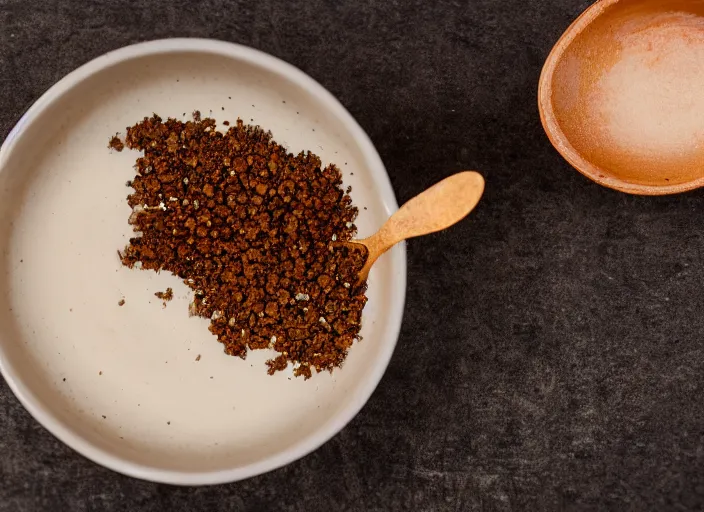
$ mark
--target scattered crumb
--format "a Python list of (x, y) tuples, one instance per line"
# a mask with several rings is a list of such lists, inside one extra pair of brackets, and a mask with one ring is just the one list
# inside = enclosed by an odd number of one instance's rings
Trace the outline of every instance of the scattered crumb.
[(66, 380), (66, 378), (63, 378), (64, 383)]
[(101, 418), (106, 419), (106, 416), (104, 415), (101, 416), (103, 417)]
[(170, 425), (172, 423), (169, 421), (167, 421), (167, 425)]
[(104, 373), (101, 371), (99, 371), (99, 375), (102, 375)]
[(199, 122), (201, 121), (201, 113), (199, 110), (195, 110), (192, 114), (194, 121)]
[(173, 292), (172, 288), (168, 287), (165, 292), (156, 292), (154, 295), (158, 298), (166, 302), (171, 301), (173, 298)]
[(200, 353), (196, 358), (195, 360), (198, 361), (200, 361), (201, 357)]
[(118, 302), (118, 306), (124, 306), (125, 302), (125, 299), (124, 298), (122, 299)]
[(228, 126), (230, 125), (230, 122), (226, 120), (224, 122), (223, 120), (223, 125)]
[(120, 152), (124, 149), (124, 144), (116, 134), (116, 135), (111, 138), (109, 142), (108, 147), (117, 151)]

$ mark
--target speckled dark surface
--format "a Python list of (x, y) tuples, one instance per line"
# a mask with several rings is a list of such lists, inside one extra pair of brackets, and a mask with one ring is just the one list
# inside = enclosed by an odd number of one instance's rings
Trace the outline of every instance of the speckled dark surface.
[(703, 191), (667, 198), (632, 197), (598, 187), (571, 169), (550, 146), (540, 126), (535, 98), (541, 64), (559, 35), (588, 3), (582, 0), (363, 1), (245, 2), (162, 0), (149, 2), (0, 0), (0, 135), (4, 137), (25, 109), (60, 77), (95, 56), (135, 41), (173, 36), (198, 36), (231, 40), (265, 50), (302, 68), (336, 95), (371, 136), (387, 166), (400, 203), (451, 172), (476, 167), (488, 178), (485, 198), (469, 220), (447, 232), (410, 242), (408, 303), (401, 338), (389, 369), (369, 403), (349, 426), (318, 451), (287, 467), (244, 482), (207, 488), (177, 488), (129, 479), (97, 466), (62, 445), (28, 415), (0, 379), (0, 511), (87, 510), (251, 511), (696, 510), (704, 509), (704, 332)]

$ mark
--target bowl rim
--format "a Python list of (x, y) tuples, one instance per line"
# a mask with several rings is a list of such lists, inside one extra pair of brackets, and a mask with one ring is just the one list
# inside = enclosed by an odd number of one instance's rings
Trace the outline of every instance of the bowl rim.
[(580, 14), (563, 33), (550, 51), (542, 69), (538, 85), (538, 107), (540, 118), (543, 128), (551, 143), (569, 164), (584, 176), (601, 185), (619, 191), (637, 195), (663, 195), (674, 194), (689, 191), (704, 186), (704, 177), (683, 183), (670, 185), (645, 185), (628, 182), (617, 178), (608, 171), (593, 164), (584, 158), (571, 144), (559, 125), (554, 112), (552, 100), (552, 83), (557, 65), (561, 60), (565, 51), (584, 30), (598, 17), (621, 0), (597, 0)]
[[(28, 412), (54, 436), (80, 454), (98, 464), (125, 475), (155, 482), (179, 485), (208, 485), (232, 482), (252, 477), (284, 466), (314, 451), (342, 430), (364, 406), (376, 388), (386, 370), (398, 340), (404, 311), (406, 290), (406, 246), (402, 242), (389, 251), (395, 276), (394, 281), (395, 293), (401, 299), (389, 305), (390, 310), (386, 318), (383, 348), (372, 364), (371, 377), (361, 384), (347, 405), (310, 435), (281, 451), (258, 461), (229, 469), (197, 471), (168, 470), (137, 463), (107, 451), (86, 440), (48, 411), (24, 384), (22, 378), (7, 358), (2, 344), (0, 344), (0, 371), (9, 387)], [(4, 171), (7, 160), (28, 125), (36, 121), (47, 108), (75, 86), (97, 73), (115, 64), (151, 55), (186, 52), (207, 53), (242, 61), (282, 76), (317, 97), (324, 107), (340, 121), (359, 146), (372, 175), (378, 178), (377, 191), (386, 209), (392, 214), (398, 206), (387, 172), (379, 155), (368, 136), (351, 115), (334, 96), (315, 80), (293, 65), (261, 51), (239, 44), (210, 39), (190, 38), (170, 38), (137, 43), (108, 52), (84, 64), (64, 77), (51, 87), (28, 109), (9, 133), (0, 148), (0, 172)]]

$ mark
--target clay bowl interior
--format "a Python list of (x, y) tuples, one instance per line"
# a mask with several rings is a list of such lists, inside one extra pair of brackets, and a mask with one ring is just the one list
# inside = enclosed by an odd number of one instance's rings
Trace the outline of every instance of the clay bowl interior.
[[(55, 435), (90, 459), (128, 475), (175, 484), (210, 484), (241, 479), (281, 466), (315, 449), (342, 428), (366, 402), (386, 368), (398, 336), (405, 294), (405, 247), (397, 246), (374, 266), (369, 283), (369, 302), (363, 314), (362, 341), (353, 346), (343, 368), (331, 374), (321, 373), (306, 381), (287, 371), (269, 377), (264, 364), (274, 352), (252, 351), (246, 360), (226, 356), (204, 319), (188, 317), (189, 289), (171, 274), (126, 269), (116, 255), (130, 237), (126, 181), (133, 177), (137, 152), (108, 150), (109, 137), (153, 113), (183, 119), (196, 109), (221, 121), (241, 118), (271, 130), (275, 139), (295, 153), (310, 148), (326, 162), (338, 162), (360, 212), (357, 224), (360, 237), (372, 234), (397, 207), (384, 167), (366, 135), (332, 96), (300, 71), (274, 58), (240, 46), (204, 40), (165, 40), (128, 47), (95, 60), (62, 80), (34, 105), (9, 135), (0, 153), (0, 326), (0, 363), (5, 379), (28, 410)], [(175, 298), (165, 308), (153, 293), (173, 287)]]
[(554, 47), (545, 64), (539, 84), (539, 107), (544, 128), (556, 149), (579, 171), (602, 185), (634, 194), (670, 194), (704, 186), (704, 2), (700, 0), (604, 0), (594, 4), (573, 23)]

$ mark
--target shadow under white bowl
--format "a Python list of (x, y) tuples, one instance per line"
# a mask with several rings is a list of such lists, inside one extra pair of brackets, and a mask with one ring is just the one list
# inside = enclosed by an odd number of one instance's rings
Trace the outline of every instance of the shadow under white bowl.
[[(135, 151), (112, 152), (107, 147), (108, 138), (152, 113), (184, 119), (197, 109), (219, 121), (242, 119), (271, 130), (275, 139), (293, 152), (310, 149), (327, 162), (339, 164), (360, 213), (357, 225), (361, 237), (372, 233), (398, 208), (386, 171), (372, 144), (356, 122), (324, 88), (296, 68), (263, 53), (237, 45), (209, 40), (173, 39), (138, 44), (102, 56), (68, 75), (37, 101), (8, 136), (0, 151), (0, 339), (0, 369), (9, 385), (30, 413), (58, 438), (92, 460), (127, 475), (174, 484), (212, 484), (242, 479), (279, 467), (309, 453), (336, 434), (361, 409), (380, 380), (395, 346), (401, 323), (405, 292), (406, 266), (404, 245), (397, 246), (378, 262), (371, 275), (361, 341), (353, 346), (342, 370), (314, 375), (309, 381), (292, 377), (290, 370), (268, 377), (264, 361), (273, 355), (268, 351), (252, 351), (245, 360), (227, 356), (207, 328), (209, 321), (188, 317), (189, 290), (172, 274), (124, 269), (116, 255), (130, 237), (126, 181), (134, 176)], [(164, 308), (153, 293), (172, 287), (176, 298)]]

